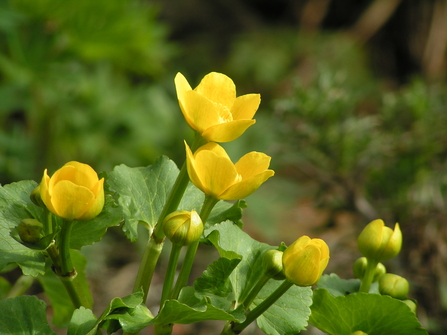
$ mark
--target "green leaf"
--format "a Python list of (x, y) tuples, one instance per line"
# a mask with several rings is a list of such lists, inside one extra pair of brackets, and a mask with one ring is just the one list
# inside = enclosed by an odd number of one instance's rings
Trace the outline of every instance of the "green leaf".
[[(269, 335), (291, 335), (296, 334), (307, 328), (307, 321), (311, 313), (310, 305), (312, 304), (312, 291), (310, 287), (299, 287), (294, 285), (259, 317), (257, 321), (259, 328)], [(269, 296), (277, 287), (281, 285), (282, 281), (269, 280), (252, 303), (256, 306)]]
[[(59, 327), (66, 327), (72, 317), (75, 308), (64, 286), (58, 277), (54, 273), (48, 264), (45, 276), (39, 276), (38, 279), (50, 301), (54, 311), (52, 322)], [(90, 308), (93, 304), (93, 299), (90, 292), (85, 270), (87, 263), (87, 259), (78, 251), (72, 250), (70, 252), (73, 264), (78, 274), (74, 280), (78, 283), (84, 293), (89, 295), (85, 298), (90, 304)]]
[(5, 279), (6, 278), (0, 276), (0, 300), (4, 299), (7, 295), (11, 289), (12, 287), (12, 286), (9, 282), (9, 281)]
[(205, 235), (217, 249), (221, 257), (232, 259), (241, 259), (239, 264), (229, 276), (235, 297), (235, 301), (237, 306), (242, 303), (252, 287), (263, 274), (262, 257), (265, 252), (273, 247), (255, 240), (245, 233), (236, 225), (231, 222), (227, 221), (222, 223), (214, 225), (205, 231)]
[(215, 307), (207, 297), (200, 299), (196, 297), (194, 288), (190, 287), (184, 287), (181, 292), (178, 300), (166, 300), (160, 312), (153, 321), (156, 324), (164, 325), (172, 323), (177, 324), (189, 324), (202, 321), (211, 320), (226, 320), (230, 321), (241, 322), (245, 320), (245, 316), (243, 310), (240, 308), (230, 312), (225, 311), (219, 308)]
[(44, 302), (33, 296), (21, 296), (14, 298), (0, 301), (0, 334), (29, 335), (56, 335), (50, 328), (46, 319), (46, 306)]
[(195, 281), (194, 284), (195, 293), (198, 298), (208, 297), (213, 305), (218, 308), (229, 312), (233, 308), (234, 296), (233, 290), (230, 282), (229, 277), (232, 272), (239, 263), (241, 259), (229, 259), (222, 257), (208, 266), (207, 270), (203, 272), (202, 276)]
[(92, 311), (83, 307), (79, 307), (81, 308), (75, 310), (69, 324), (68, 329), (67, 335), (84, 335), (88, 333), (96, 324), (97, 320)]
[(45, 272), (45, 262), (44, 257), (40, 251), (32, 250), (24, 246), (15, 240), (10, 236), (10, 231), (17, 226), (20, 221), (25, 218), (39, 218), (42, 211), (42, 209), (33, 204), (29, 197), (30, 193), (37, 187), (37, 183), (33, 181), (23, 181), (6, 185), (0, 187), (0, 270), (10, 264), (18, 264), (22, 270), (23, 274), (36, 277), (36, 276)]
[(355, 331), (360, 330), (370, 335), (381, 335), (385, 334), (402, 335), (422, 335), (428, 333), (421, 326), (415, 315), (406, 304), (399, 300), (390, 297), (377, 294), (363, 293), (357, 293), (344, 296), (333, 297), (326, 289), (316, 289), (314, 292), (313, 303), (311, 307), (312, 312), (309, 322), (321, 330), (329, 334), (336, 335), (350, 335)]
[[(152, 230), (156, 224), (159, 215), (166, 201), (170, 191), (178, 175), (179, 171), (175, 163), (163, 155), (151, 166), (145, 167), (131, 168), (124, 165), (116, 166), (113, 171), (109, 173), (106, 182), (111, 191), (116, 193), (117, 201), (124, 213), (124, 230), (127, 236), (131, 241), (135, 241), (138, 237), (137, 230), (138, 222), (143, 224)], [(184, 209), (188, 209), (199, 206), (203, 200), (203, 194), (191, 186), (185, 191), (189, 194), (185, 201), (180, 204), (179, 208)]]
[(88, 221), (78, 221), (73, 224), (70, 241), (70, 247), (74, 249), (81, 249), (83, 246), (92, 244), (99, 241), (106, 232), (109, 227), (118, 226), (123, 220), (123, 214), (121, 208), (116, 205), (111, 195), (106, 195), (104, 209), (98, 216)]
[(318, 288), (325, 288), (331, 295), (336, 296), (344, 296), (353, 293), (358, 292), (360, 285), (361, 281), (358, 279), (351, 279), (347, 280), (341, 279), (335, 274), (333, 273), (329, 275), (323, 275), (318, 282), (317, 285)]
[(143, 292), (141, 290), (123, 298), (114, 298), (106, 309), (97, 320), (95, 325), (86, 335), (95, 335), (99, 327), (106, 327), (109, 333), (118, 330), (120, 326), (126, 331), (133, 332), (137, 332), (148, 325), (152, 323), (153, 317), (151, 313), (143, 303)]
[(207, 221), (208, 224), (213, 224), (220, 223), (224, 221), (229, 220), (236, 224), (240, 228), (242, 228), (243, 224), (241, 220), (242, 216), (242, 210), (248, 207), (245, 200), (237, 200), (234, 204), (230, 205), (230, 204), (221, 200), (215, 207)]

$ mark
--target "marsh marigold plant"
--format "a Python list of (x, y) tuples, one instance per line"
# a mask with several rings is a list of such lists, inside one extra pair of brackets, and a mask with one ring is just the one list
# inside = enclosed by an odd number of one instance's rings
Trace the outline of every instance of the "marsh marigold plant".
[(260, 94), (248, 94), (236, 97), (236, 88), (232, 80), (224, 74), (213, 72), (205, 76), (196, 88), (192, 89), (185, 77), (179, 72), (175, 78), (175, 84), (178, 98), (181, 110), (188, 124), (192, 128), (208, 141), (219, 142), (226, 142), (233, 141), (244, 133), (246, 129), (255, 123), (253, 118), (260, 104)]
[(211, 142), (199, 148), (194, 154), (186, 143), (187, 163), (187, 167), (190, 178), (194, 185), (206, 194), (220, 200), (234, 200), (244, 198), (256, 191), (265, 181), (274, 175), (274, 171), (268, 169), (271, 158), (263, 153), (255, 152), (251, 152), (241, 157), (239, 161), (234, 164), (226, 152), (220, 145)]
[(97, 174), (89, 165), (81, 163), (75, 161), (71, 161), (55, 172), (51, 178), (49, 177), (46, 168), (40, 186), (40, 192), (41, 198), (47, 208), (54, 214), (67, 220), (89, 220), (95, 217), (102, 211), (104, 204), (104, 178), (99, 179)]

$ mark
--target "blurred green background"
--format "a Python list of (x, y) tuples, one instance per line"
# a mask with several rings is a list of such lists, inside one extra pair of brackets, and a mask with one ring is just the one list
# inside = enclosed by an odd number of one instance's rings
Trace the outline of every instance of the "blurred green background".
[[(404, 249), (398, 258), (386, 267), (410, 280), (413, 298), (419, 301), (418, 317), (431, 334), (445, 334), (447, 330), (447, 111), (446, 55), (447, 45), (447, 1), (405, 0), (218, 0), (214, 1), (134, 0), (0, 0), (0, 183), (4, 184), (24, 179), (40, 180), (44, 168), (52, 172), (71, 159), (91, 164), (97, 171), (111, 171), (115, 165), (147, 166), (163, 153), (181, 164), (184, 158), (183, 139), (191, 139), (192, 133), (183, 120), (176, 100), (173, 77), (181, 71), (194, 87), (208, 71), (224, 72), (235, 81), (239, 94), (261, 93), (262, 103), (256, 117), (258, 123), (235, 142), (225, 145), (234, 160), (251, 150), (263, 151), (271, 156), (276, 176), (249, 198), (245, 229), (258, 239), (273, 244), (288, 243), (303, 234), (323, 237), (331, 247), (332, 257), (328, 271), (335, 271), (346, 278), (352, 277), (351, 264), (359, 256), (355, 242), (356, 235), (371, 219), (382, 218), (390, 226), (400, 222), (405, 240)], [(111, 246), (96, 257), (96, 266), (109, 257), (105, 271), (111, 271), (119, 277), (121, 271), (140, 259), (134, 246), (117, 257)], [(112, 230), (107, 243), (126, 243)], [(187, 327), (179, 329), (179, 334), (200, 333)]]

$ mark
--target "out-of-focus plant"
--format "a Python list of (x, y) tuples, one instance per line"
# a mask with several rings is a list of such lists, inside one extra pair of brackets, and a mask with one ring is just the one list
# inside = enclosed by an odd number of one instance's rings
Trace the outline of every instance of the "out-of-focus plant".
[[(0, 134), (1, 149), (0, 156), (0, 180), (4, 182), (35, 174), (45, 166), (53, 169), (71, 157), (92, 163), (104, 162), (100, 168), (105, 169), (120, 161), (138, 164), (143, 160), (153, 160), (161, 153), (163, 144), (168, 150), (172, 136), (158, 130), (176, 126), (169, 113), (174, 108), (168, 95), (168, 89), (152, 83), (150, 78), (158, 78), (165, 73), (165, 65), (174, 50), (166, 41), (166, 28), (156, 20), (157, 10), (151, 3), (131, 0), (107, 1), (89, 1), (13, 0), (0, 3), (0, 116), (2, 123)], [(143, 76), (148, 80), (138, 80)]]

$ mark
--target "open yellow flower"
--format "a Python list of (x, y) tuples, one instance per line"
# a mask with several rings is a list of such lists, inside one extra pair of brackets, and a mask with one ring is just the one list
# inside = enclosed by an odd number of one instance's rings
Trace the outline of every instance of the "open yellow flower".
[(302, 236), (289, 246), (283, 253), (283, 268), (284, 274), (289, 281), (299, 286), (310, 286), (314, 284), (319, 280), (329, 261), (329, 249), (326, 243), (320, 239), (312, 239), (307, 236)]
[(51, 178), (47, 174), (46, 168), (40, 186), (40, 191), (41, 199), (49, 210), (56, 215), (67, 220), (89, 220), (95, 217), (102, 211), (104, 204), (104, 178), (98, 180), (98, 175), (89, 165), (81, 163), (75, 161), (71, 161), (55, 172)]
[(249, 94), (236, 97), (236, 89), (232, 80), (228, 77), (220, 73), (212, 72), (205, 76), (197, 87), (193, 90), (184, 76), (179, 72), (175, 78), (175, 84), (180, 107), (185, 118), (190, 127), (200, 133), (202, 137), (208, 141), (219, 142), (228, 142), (237, 138), (243, 134), (247, 128), (255, 123), (253, 117), (259, 107), (260, 101), (260, 94)]
[(268, 169), (271, 158), (263, 153), (255, 152), (251, 152), (245, 155), (234, 165), (225, 150), (219, 145), (213, 142), (210, 142), (201, 147), (193, 154), (189, 147), (185, 142), (187, 156), (186, 161), (189, 176), (194, 185), (208, 195), (221, 200), (232, 200), (241, 199), (253, 193), (263, 183), (269, 178), (274, 175), (274, 171)]

